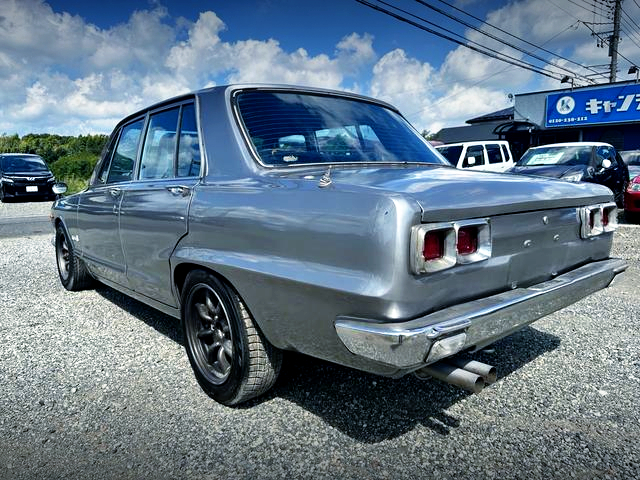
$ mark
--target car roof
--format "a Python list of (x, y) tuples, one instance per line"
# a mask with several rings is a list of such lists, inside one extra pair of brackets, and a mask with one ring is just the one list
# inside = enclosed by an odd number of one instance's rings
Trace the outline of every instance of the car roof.
[(206, 95), (218, 91), (228, 91), (232, 92), (244, 90), (279, 90), (296, 93), (303, 93), (344, 97), (374, 103), (383, 106), (400, 114), (400, 112), (395, 106), (377, 98), (362, 95), (342, 90), (337, 90), (297, 85), (270, 83), (239, 83), (220, 85), (196, 90), (162, 100), (139, 109), (123, 118), (116, 124), (115, 129), (139, 116), (144, 112), (152, 111), (167, 105), (199, 96)]
[(35, 157), (39, 157), (41, 156), (36, 154), (20, 153), (0, 153), (0, 156), (9, 156), (7, 157), (14, 156), (20, 156), (22, 157), (26, 156)]
[(464, 145), (470, 146), (477, 145), (482, 145), (490, 143), (493, 144), (497, 143), (500, 144), (508, 144), (508, 141), (502, 140), (485, 140), (481, 141), (467, 141), (463, 142), (449, 143), (441, 145), (436, 146), (436, 148), (441, 147), (457, 146)]
[(575, 146), (596, 147), (603, 146), (612, 147), (612, 145), (607, 143), (599, 142), (563, 142), (565, 143), (560, 143), (548, 144), (531, 147), (533, 149), (551, 147), (568, 147)]

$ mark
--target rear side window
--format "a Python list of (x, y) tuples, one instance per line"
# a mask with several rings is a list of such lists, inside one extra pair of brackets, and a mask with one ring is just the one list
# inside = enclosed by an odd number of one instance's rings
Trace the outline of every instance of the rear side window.
[(480, 145), (468, 146), (463, 163), (463, 168), (465, 168), (484, 165), (484, 147)]
[(183, 106), (182, 111), (178, 150), (178, 177), (185, 177), (198, 176), (200, 172), (201, 158), (199, 141), (198, 137), (196, 117), (194, 104), (188, 104)]
[(174, 177), (174, 160), (176, 148), (176, 135), (180, 110), (178, 107), (150, 115), (147, 131), (144, 144), (141, 162), (139, 179), (152, 179), (169, 178)]
[(511, 159), (509, 152), (504, 144), (500, 144), (500, 147), (502, 151), (503, 155), (504, 158), (506, 162), (509, 162)]
[(503, 162), (502, 156), (499, 144), (487, 144), (486, 147), (488, 162), (491, 164), (498, 164)]

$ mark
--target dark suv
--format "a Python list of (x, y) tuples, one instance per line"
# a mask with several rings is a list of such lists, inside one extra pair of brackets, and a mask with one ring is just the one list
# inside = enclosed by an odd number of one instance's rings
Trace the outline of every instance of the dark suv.
[(56, 196), (52, 190), (55, 180), (54, 176), (47, 166), (45, 162), (40, 156), (31, 154), (11, 153), (0, 154), (0, 201), (5, 201), (14, 198), (28, 198), (39, 197), (53, 200)]

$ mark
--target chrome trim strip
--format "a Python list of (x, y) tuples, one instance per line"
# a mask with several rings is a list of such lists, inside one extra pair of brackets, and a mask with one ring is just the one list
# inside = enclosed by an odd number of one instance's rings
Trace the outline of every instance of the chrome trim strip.
[(608, 286), (616, 275), (626, 270), (628, 265), (621, 259), (610, 259), (585, 265), (545, 282), (526, 288), (520, 288), (444, 309), (413, 320), (390, 323), (377, 323), (373, 320), (351, 317), (339, 317), (335, 323), (336, 332), (347, 349), (353, 353), (383, 363), (406, 369), (415, 368), (425, 364), (425, 360), (434, 341), (456, 332), (466, 332), (466, 343), (460, 350), (482, 348), (540, 318), (576, 302), (588, 295)]

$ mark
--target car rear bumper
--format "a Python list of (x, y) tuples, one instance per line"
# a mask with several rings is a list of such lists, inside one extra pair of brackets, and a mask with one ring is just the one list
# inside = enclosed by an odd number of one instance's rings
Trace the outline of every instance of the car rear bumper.
[(520, 288), (466, 303), (457, 305), (406, 322), (381, 323), (361, 318), (339, 317), (335, 324), (337, 334), (348, 350), (354, 354), (403, 369), (417, 368), (467, 349), (480, 349), (540, 318), (575, 302), (592, 293), (607, 287), (616, 276), (626, 270), (628, 265), (622, 259), (610, 259), (585, 265), (545, 282), (526, 288)]

